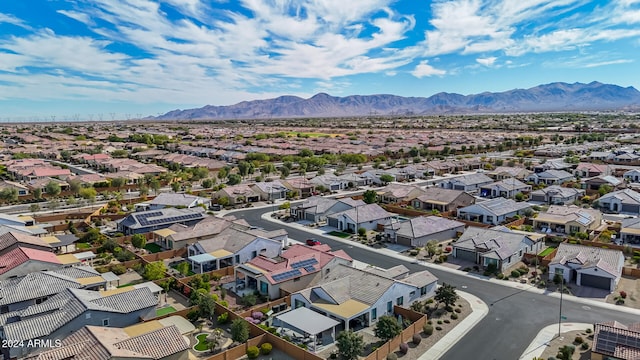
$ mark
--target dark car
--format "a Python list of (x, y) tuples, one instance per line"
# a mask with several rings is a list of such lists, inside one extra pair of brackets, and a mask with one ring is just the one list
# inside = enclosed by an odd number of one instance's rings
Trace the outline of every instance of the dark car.
[(322, 243), (319, 240), (315, 239), (311, 238), (313, 239), (308, 239), (306, 240), (306, 244), (309, 246), (314, 246), (319, 245)]

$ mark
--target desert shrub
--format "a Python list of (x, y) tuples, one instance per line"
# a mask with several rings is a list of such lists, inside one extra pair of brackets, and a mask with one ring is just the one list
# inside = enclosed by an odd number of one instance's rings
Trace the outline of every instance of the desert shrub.
[(460, 308), (456, 308), (454, 311), (457, 313), (461, 313), (462, 310)]
[(621, 291), (620, 292), (620, 296), (621, 298), (626, 299), (627, 295), (627, 293), (623, 290)]
[(394, 353), (390, 353), (386, 356), (386, 360), (397, 360), (397, 355)]
[(581, 345), (581, 347), (583, 350), (587, 350), (589, 348), (589, 344), (585, 342), (584, 341)]
[(437, 324), (440, 325), (444, 324), (443, 323), (442, 320), (437, 320)]
[(438, 326), (436, 326), (435, 329), (439, 331), (443, 330), (442, 329), (442, 327)]
[(410, 255), (413, 256), (417, 256), (419, 252), (419, 250), (415, 249), (414, 249), (410, 251)]
[(430, 304), (434, 302), (434, 299), (433, 298), (429, 298), (428, 300), (427, 298), (426, 304)]
[(111, 267), (111, 272), (112, 272), (117, 275), (121, 275), (125, 273), (126, 273), (127, 269), (122, 265), (118, 264)]
[(450, 320), (448, 319), (446, 319), (442, 321), (445, 323), (448, 324), (450, 323)]
[(455, 313), (454, 312), (451, 316), (452, 321), (453, 320), (457, 320), (459, 316)]
[(415, 345), (419, 345), (422, 339), (420, 335), (418, 334), (413, 334), (412, 339), (412, 341)]
[(226, 312), (221, 314), (217, 317), (217, 322), (219, 325), (226, 324), (229, 320), (229, 314), (230, 313)]
[(260, 350), (261, 354), (266, 355), (270, 354), (272, 350), (272, 345), (269, 343), (263, 343), (260, 348)]
[(518, 270), (515, 270), (511, 271), (511, 277), (516, 278), (520, 277), (521, 275), (519, 271)]
[(186, 316), (189, 321), (193, 322), (197, 321), (200, 316), (200, 312), (199, 311), (194, 309), (189, 311)]
[(504, 278), (504, 274), (502, 273), (500, 273), (497, 275), (496, 276), (497, 279), (502, 279)]
[(590, 328), (588, 328), (585, 330), (587, 334), (591, 334), (592, 333), (592, 329)]
[(576, 336), (574, 340), (575, 343), (577, 344), (581, 344), (585, 341), (584, 340), (581, 336)]
[(529, 273), (529, 268), (527, 267), (521, 267), (516, 270), (522, 275), (525, 275)]
[(429, 324), (425, 324), (423, 327), (423, 331), (425, 334), (426, 335), (432, 335), (434, 330), (433, 326)]
[(249, 359), (255, 359), (259, 356), (260, 352), (260, 349), (256, 346), (251, 346), (247, 348), (246, 353), (246, 354)]
[(264, 314), (263, 313), (259, 311), (256, 311), (252, 313), (252, 318), (258, 320), (262, 320), (264, 316)]
[(406, 354), (408, 352), (409, 348), (407, 343), (404, 342), (400, 344), (399, 349), (401, 353)]

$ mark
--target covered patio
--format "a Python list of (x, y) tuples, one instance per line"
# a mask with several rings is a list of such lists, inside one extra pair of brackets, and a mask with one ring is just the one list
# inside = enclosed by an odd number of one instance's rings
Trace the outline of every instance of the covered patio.
[(317, 351), (319, 347), (333, 343), (335, 340), (335, 328), (340, 322), (304, 307), (298, 308), (276, 316), (273, 325), (279, 327), (278, 332), (283, 335), (287, 335), (294, 341), (307, 344), (310, 350)]

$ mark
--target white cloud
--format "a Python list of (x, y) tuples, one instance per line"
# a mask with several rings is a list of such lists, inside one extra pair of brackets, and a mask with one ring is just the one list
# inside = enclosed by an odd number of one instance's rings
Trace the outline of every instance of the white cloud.
[(437, 69), (428, 64), (428, 60), (424, 60), (419, 63), (411, 73), (414, 76), (418, 78), (434, 76), (442, 76), (446, 74), (446, 70)]
[(477, 57), (476, 62), (487, 67), (492, 67), (497, 59), (496, 57), (488, 57), (486, 58), (478, 58)]
[(85, 24), (91, 26), (95, 25), (88, 14), (76, 11), (70, 10), (58, 10), (57, 13), (59, 13), (75, 20)]
[(18, 26), (29, 30), (31, 27), (24, 23), (24, 21), (12, 15), (8, 14), (0, 13), (0, 24), (2, 23), (6, 23)]
[(632, 63), (633, 61), (634, 60), (626, 59), (620, 59), (618, 60), (613, 60), (587, 64), (583, 67), (588, 68), (590, 68), (604, 66), (611, 65), (628, 63)]

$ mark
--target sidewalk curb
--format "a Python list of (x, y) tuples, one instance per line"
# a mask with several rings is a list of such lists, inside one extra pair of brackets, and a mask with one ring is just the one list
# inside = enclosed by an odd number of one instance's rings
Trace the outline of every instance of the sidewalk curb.
[(482, 300), (471, 294), (460, 290), (456, 290), (457, 294), (469, 302), (472, 312), (435, 344), (420, 356), (417, 360), (437, 360), (449, 350), (464, 336), (472, 329), (487, 315), (489, 310), (487, 305)]

